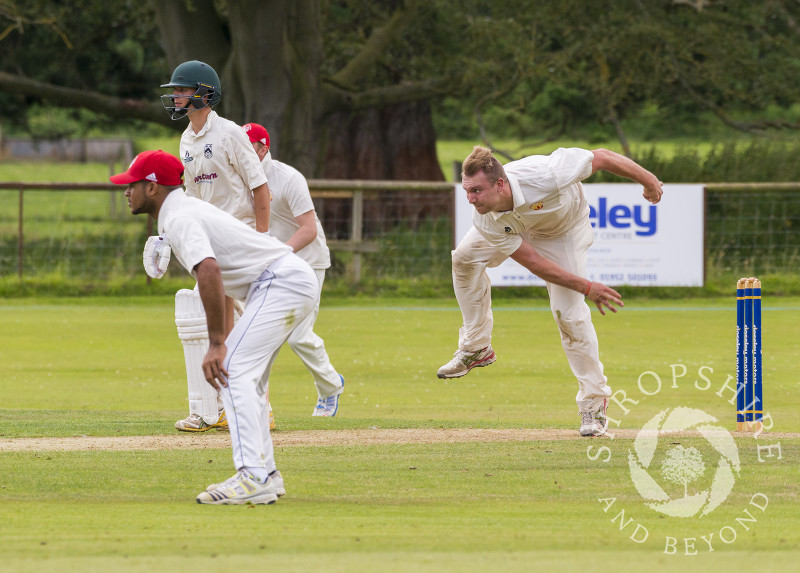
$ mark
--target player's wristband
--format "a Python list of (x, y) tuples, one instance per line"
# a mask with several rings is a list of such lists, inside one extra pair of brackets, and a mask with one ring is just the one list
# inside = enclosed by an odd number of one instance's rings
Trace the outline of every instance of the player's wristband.
[(588, 296), (589, 294), (593, 283), (590, 280), (587, 287), (587, 288), (584, 294), (584, 296)]

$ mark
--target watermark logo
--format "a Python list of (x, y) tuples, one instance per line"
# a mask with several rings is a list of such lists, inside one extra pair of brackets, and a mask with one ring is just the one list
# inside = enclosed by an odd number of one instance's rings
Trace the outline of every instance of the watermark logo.
[[(684, 405), (664, 408), (671, 392), (677, 391), (673, 398), (730, 413), (729, 423), (734, 420), (738, 388), (731, 374), (714, 381), (714, 370), (708, 366), (700, 366), (693, 378), (685, 364), (671, 364), (671, 376), (665, 377), (654, 371), (643, 372), (636, 380), (635, 388), (615, 391), (609, 398), (608, 433), (587, 447), (586, 455), (590, 461), (629, 473), (631, 482), (611, 482), (597, 497), (600, 509), (608, 518), (612, 528), (638, 545), (652, 544), (665, 555), (688, 556), (714, 551), (733, 544), (744, 535), (752, 534), (770, 505), (768, 486), (757, 479), (758, 468), (783, 460), (779, 434), (767, 434), (775, 423), (769, 412), (764, 412), (763, 423), (751, 432), (734, 435), (713, 415), (704, 410)], [(638, 418), (648, 420), (625, 429), (624, 419), (635, 410)], [(750, 464), (750, 471), (743, 470), (744, 463)]]
[[(629, 450), (628, 459), (631, 477), (638, 493), (645, 499), (651, 501), (645, 505), (654, 510), (672, 517), (706, 516), (726, 500), (734, 486), (736, 477), (741, 470), (737, 446), (730, 433), (716, 423), (717, 419), (703, 411), (684, 407), (679, 407), (672, 410), (663, 410), (650, 419), (638, 433), (634, 441), (633, 450)], [(700, 451), (695, 447), (672, 443), (667, 447), (658, 468), (653, 468), (657, 450), (665, 442), (661, 438), (681, 431), (695, 431), (707, 441), (718, 456), (716, 462), (707, 463)], [(710, 484), (708, 482), (709, 466), (715, 467)], [(653, 474), (663, 479), (654, 479)], [(673, 487), (665, 486), (668, 481)]]

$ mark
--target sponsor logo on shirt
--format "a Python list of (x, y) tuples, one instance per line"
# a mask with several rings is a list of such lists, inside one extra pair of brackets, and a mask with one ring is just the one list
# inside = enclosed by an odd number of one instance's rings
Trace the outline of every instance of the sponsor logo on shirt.
[(212, 144), (205, 144), (204, 150), (204, 154), (205, 158), (209, 159), (213, 157)]
[(186, 164), (191, 162), (192, 160), (193, 162), (193, 158), (189, 153), (189, 151), (187, 151), (183, 159), (183, 163)]
[(530, 209), (536, 211), (541, 210), (544, 206), (543, 202), (540, 201), (533, 204), (531, 204)]
[(197, 175), (194, 179), (195, 184), (202, 182), (213, 182), (218, 176), (216, 173), (204, 174)]

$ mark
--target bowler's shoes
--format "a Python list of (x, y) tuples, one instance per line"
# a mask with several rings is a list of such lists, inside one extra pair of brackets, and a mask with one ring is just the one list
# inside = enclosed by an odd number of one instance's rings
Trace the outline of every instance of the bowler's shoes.
[(600, 436), (606, 434), (608, 427), (608, 419), (606, 415), (607, 400), (605, 400), (602, 408), (594, 412), (581, 412), (581, 418), (580, 435), (585, 437)]
[[(276, 470), (269, 474), (266, 484), (270, 486), (278, 497), (283, 497), (286, 493), (283, 479), (279, 471)], [(206, 491), (210, 492), (221, 487), (225, 482), (222, 483), (212, 484), (207, 487)], [(230, 478), (229, 481), (234, 478)]]
[(438, 378), (443, 379), (456, 378), (464, 376), (473, 368), (486, 366), (496, 361), (496, 357), (491, 345), (474, 352), (458, 350), (454, 353), (453, 358), (439, 369), (437, 373)]
[[(319, 398), (312, 414), (313, 417), (334, 417), (338, 410), (339, 394), (325, 398)], [(341, 373), (339, 376), (342, 382), (342, 390), (345, 382)]]
[(240, 470), (233, 476), (210, 491), (205, 491), (199, 494), (196, 499), (197, 503), (204, 504), (227, 505), (261, 505), (274, 503), (279, 499), (274, 485), (270, 483), (269, 479), (263, 484), (259, 482), (245, 470)]
[(200, 415), (192, 413), (186, 418), (175, 423), (175, 428), (180, 431), (193, 432), (204, 432), (215, 428), (224, 429), (228, 429), (228, 424), (224, 410), (220, 410), (217, 422), (210, 424), (206, 423)]

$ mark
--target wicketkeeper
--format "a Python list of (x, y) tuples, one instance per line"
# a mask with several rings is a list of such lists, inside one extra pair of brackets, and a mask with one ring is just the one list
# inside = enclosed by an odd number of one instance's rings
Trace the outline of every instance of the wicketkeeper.
[[(323, 228), (316, 214), (306, 179), (300, 172), (289, 165), (273, 159), (270, 152), (270, 139), (268, 131), (261, 124), (249, 123), (242, 126), (259, 158), (270, 183), (272, 198), (270, 209), (270, 234), (288, 245), (313, 268), (319, 282), (320, 296), (325, 277), (326, 270), (330, 265), (330, 255)], [(313, 377), (318, 397), (311, 416), (320, 417), (334, 417), (338, 411), (339, 399), (344, 387), (344, 377), (336, 371), (331, 363), (323, 341), (313, 330), (319, 310), (319, 301), (314, 310), (288, 339), (288, 344), (301, 360)]]

